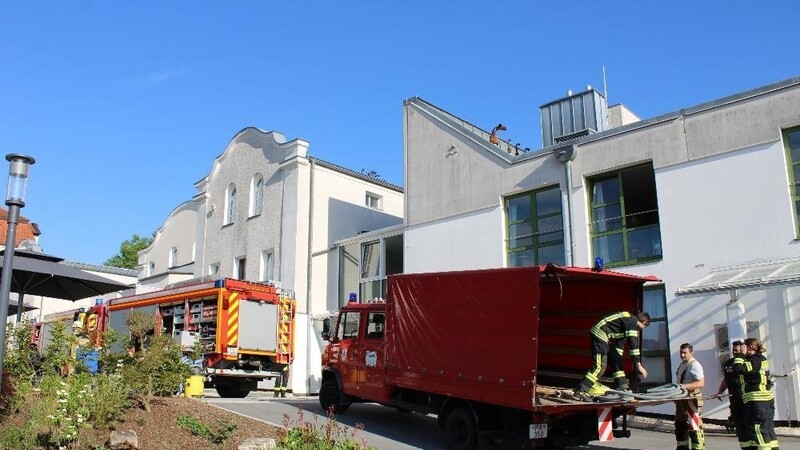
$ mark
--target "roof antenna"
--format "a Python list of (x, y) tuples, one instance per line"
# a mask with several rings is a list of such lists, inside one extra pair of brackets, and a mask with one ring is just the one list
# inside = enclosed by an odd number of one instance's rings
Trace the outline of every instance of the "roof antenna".
[(607, 104), (608, 106), (608, 98), (607, 89), (606, 74), (605, 65), (602, 65), (603, 81), (604, 91), (604, 95), (606, 98)]

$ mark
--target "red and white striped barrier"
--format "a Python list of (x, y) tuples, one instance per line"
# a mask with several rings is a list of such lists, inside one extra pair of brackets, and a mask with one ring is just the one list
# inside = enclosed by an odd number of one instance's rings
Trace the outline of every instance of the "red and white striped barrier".
[(600, 409), (598, 413), (598, 433), (600, 441), (614, 441), (613, 428), (613, 421), (612, 408), (609, 407)]
[(692, 431), (696, 431), (701, 429), (701, 420), (700, 416), (698, 412), (699, 408), (696, 400), (692, 400), (688, 402), (688, 419), (689, 425)]

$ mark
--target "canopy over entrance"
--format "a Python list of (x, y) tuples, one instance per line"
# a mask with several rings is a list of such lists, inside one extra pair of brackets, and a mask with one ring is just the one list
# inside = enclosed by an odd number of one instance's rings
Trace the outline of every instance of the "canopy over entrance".
[(712, 270), (708, 275), (676, 291), (675, 296), (721, 293), (741, 289), (757, 289), (780, 285), (800, 284), (800, 259), (779, 260), (765, 261), (726, 267)]

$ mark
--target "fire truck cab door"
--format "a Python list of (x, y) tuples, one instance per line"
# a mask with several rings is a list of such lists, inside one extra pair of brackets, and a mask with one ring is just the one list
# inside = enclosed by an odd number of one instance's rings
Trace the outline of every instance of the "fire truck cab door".
[(340, 363), (335, 365), (340, 374), (343, 389), (347, 394), (358, 395), (357, 386), (357, 381), (358, 373), (357, 366), (359, 358), (359, 337), (360, 311), (347, 311), (340, 314), (337, 330), (337, 335), (336, 344), (338, 347), (338, 355), (337, 359)]
[(384, 402), (388, 400), (384, 382), (384, 345), (385, 311), (381, 310), (368, 310), (363, 312), (362, 319), (364, 334), (360, 344), (362, 348), (357, 363), (358, 377), (358, 383), (357, 387), (360, 397), (375, 401)]

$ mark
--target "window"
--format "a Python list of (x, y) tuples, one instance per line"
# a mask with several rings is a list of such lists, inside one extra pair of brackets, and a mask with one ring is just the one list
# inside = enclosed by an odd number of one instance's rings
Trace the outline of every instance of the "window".
[(625, 169), (590, 179), (591, 207), (591, 236), (594, 257), (603, 257), (605, 266), (609, 267), (661, 259), (662, 253), (655, 177), (652, 164), (646, 164)]
[(339, 247), (339, 306), (343, 305), (349, 301), (350, 294), (357, 294), (359, 290), (359, 247), (359, 243), (352, 243)]
[(246, 257), (241, 257), (234, 260), (234, 271), (233, 278), (241, 280), (245, 280), (246, 270)]
[(368, 317), (367, 328), (365, 337), (371, 339), (381, 339), (384, 335), (385, 313), (381, 312), (369, 312)]
[(510, 267), (529, 266), (551, 263), (565, 265), (565, 255), (561, 192), (559, 186), (548, 188), (510, 197), (505, 200), (507, 235), (508, 264)]
[(249, 216), (251, 217), (256, 216), (261, 214), (263, 209), (263, 178), (260, 174), (256, 174), (253, 178), (251, 187), (250, 206)]
[(651, 315), (651, 324), (643, 330), (641, 351), (643, 364), (648, 371), (648, 378), (642, 382), (650, 386), (658, 386), (671, 382), (670, 351), (666, 313), (666, 304), (665, 289), (663, 285), (644, 288), (643, 309)]
[(154, 275), (155, 271), (155, 266), (154, 262), (149, 262), (147, 266), (147, 271), (146, 276), (150, 276)]
[(340, 316), (337, 332), (337, 336), (340, 340), (358, 337), (358, 333), (360, 317), (360, 311), (352, 311), (344, 313)]
[(234, 184), (230, 184), (226, 192), (226, 197), (225, 212), (224, 216), (225, 218), (224, 225), (230, 224), (234, 222), (235, 210), (235, 206), (236, 188)]
[(267, 281), (274, 280), (273, 269), (273, 252), (270, 250), (266, 250), (261, 252), (260, 271), (260, 281)]
[(382, 196), (373, 193), (367, 192), (366, 194), (366, 198), (365, 202), (368, 207), (381, 210), (382, 208)]
[(383, 275), (381, 261), (381, 241), (375, 241), (362, 244), (361, 263), (361, 273), (359, 291), (361, 301), (377, 298), (383, 298), (386, 284), (386, 279)]
[(172, 246), (170, 250), (169, 259), (169, 267), (176, 267), (178, 264), (178, 250), (176, 246)]
[(221, 263), (217, 262), (215, 263), (211, 263), (209, 266), (209, 272), (208, 270), (209, 275), (214, 276), (218, 276), (220, 272), (220, 264)]
[(795, 225), (795, 233), (796, 237), (800, 237), (800, 149), (800, 127), (785, 131), (784, 135), (784, 139), (787, 155), (787, 160), (789, 167), (789, 179), (792, 198), (794, 203)]
[(348, 302), (351, 295), (355, 295), (357, 299), (364, 301), (376, 298), (385, 298), (387, 286), (387, 275), (403, 273), (403, 234), (383, 238), (379, 240), (362, 243), (352, 243), (339, 247), (339, 304), (343, 305)]

